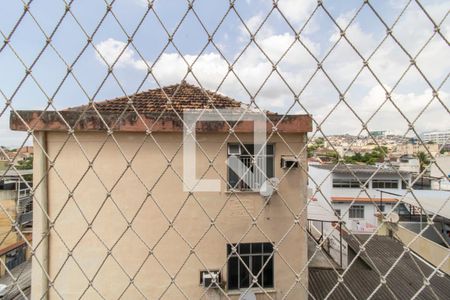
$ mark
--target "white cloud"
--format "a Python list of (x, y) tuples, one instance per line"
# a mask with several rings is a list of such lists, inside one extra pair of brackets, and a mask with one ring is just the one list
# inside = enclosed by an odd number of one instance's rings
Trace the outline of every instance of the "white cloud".
[[(240, 80), (228, 72), (228, 62), (215, 51), (208, 50), (200, 56), (189, 54), (182, 56), (172, 51), (163, 53), (153, 68), (156, 79), (163, 85), (179, 82), (186, 75), (188, 68), (185, 61), (189, 63), (195, 62), (193, 72), (203, 87), (214, 90), (220, 85), (220, 92), (245, 102), (250, 101), (246, 89), (251, 93), (259, 91), (255, 101), (263, 108), (285, 113), (294, 100), (290, 87), (297, 93), (301, 91), (300, 100), (317, 121), (323, 120), (339, 100), (338, 93), (323, 73), (319, 71), (303, 91), (304, 86), (317, 67), (316, 63), (298, 41), (285, 53), (295, 39), (280, 17), (270, 17), (256, 36), (256, 43), (274, 63), (283, 57), (277, 68), (283, 78), (272, 72), (272, 65), (258, 47), (251, 43), (233, 68)], [(409, 65), (409, 58), (392, 38), (388, 37), (369, 62), (370, 67), (387, 89), (396, 86), (391, 98), (411, 121), (416, 118), (431, 98), (431, 88), (414, 67), (405, 75), (397, 87), (396, 83)], [(393, 34), (413, 57), (422, 48), (416, 64), (434, 87), (438, 88), (446, 77), (450, 68), (450, 49), (445, 41), (437, 34), (423, 50), (422, 47), (433, 33), (433, 24), (413, 1), (396, 24)], [(111, 64), (118, 59), (114, 67), (121, 83), (127, 86), (144, 78), (148, 65), (152, 65), (154, 61), (143, 61), (133, 47), (124, 41), (108, 38), (95, 45), (107, 63)], [(361, 74), (346, 94), (354, 110), (366, 121), (384, 99), (384, 91), (368, 70)], [(344, 40), (325, 61), (324, 68), (335, 84), (344, 91), (362, 66), (362, 60)], [(366, 59), (385, 35), (385, 29), (383, 24), (374, 25), (378, 18), (366, 19), (365, 10), (346, 31), (346, 36)], [(329, 23), (320, 18), (314, 17), (302, 35), (302, 41), (320, 60), (340, 35), (338, 31), (330, 31)], [(249, 34), (238, 20), (235, 30), (225, 26), (216, 35), (219, 46), (231, 60), (236, 59), (245, 44), (249, 42)], [(360, 124), (345, 105), (340, 105), (323, 126), (326, 134), (349, 132), (354, 133), (362, 129)], [(435, 100), (416, 121), (417, 131), (445, 129), (450, 128), (447, 109)], [(280, 0), (279, 8), (295, 28), (299, 29), (317, 5), (317, 1)], [(386, 129), (402, 134), (407, 128), (406, 123), (393, 106), (389, 104), (384, 106), (368, 125), (372, 129)], [(253, 1), (249, 10), (245, 11), (246, 23), (252, 32), (257, 29), (270, 9), (271, 2)], [(393, 1), (375, 6), (389, 25), (395, 20), (396, 12), (400, 12), (406, 2)], [(424, 3), (425, 8), (436, 24), (440, 24), (448, 9), (448, 3), (435, 1)], [(23, 139), (24, 134), (14, 133), (9, 135), (7, 118), (5, 114), (0, 122), (0, 136), (5, 137), (5, 144), (13, 145)], [(440, 96), (445, 106), (450, 106), (450, 85), (448, 81), (440, 90)], [(350, 10), (336, 17), (338, 23), (345, 27), (356, 11)], [(448, 37), (450, 30), (450, 22), (446, 21), (440, 25), (441, 34)], [(298, 105), (290, 112), (305, 113)], [(132, 0), (137, 4), (148, 5), (146, 0)], [(150, 76), (144, 86), (154, 85)], [(96, 81), (89, 73), (84, 79)], [(186, 80), (197, 83), (190, 74)], [(110, 93), (114, 93), (114, 88), (104, 87)], [(96, 54), (97, 59), (105, 66), (100, 56)], [(191, 30), (187, 25), (182, 25), (184, 30)], [(233, 22), (233, 18), (227, 17), (226, 22)], [(153, 53), (146, 53), (139, 49), (146, 57)], [(145, 23), (142, 31), (149, 30)], [(391, 14), (384, 14), (388, 9)]]
[[(232, 74), (228, 74), (229, 63), (216, 52), (207, 52), (200, 56), (190, 55), (181, 56), (177, 53), (164, 53), (157, 62), (153, 70), (158, 82), (163, 85), (177, 83), (186, 76), (188, 68), (185, 61), (191, 64), (195, 61), (192, 71), (203, 87), (215, 90), (221, 85), (220, 92), (243, 101), (249, 100), (240, 80), (251, 94), (259, 91), (256, 101), (262, 108), (285, 113), (293, 102), (293, 94), (276, 73), (267, 80), (267, 76), (272, 73), (272, 65), (258, 47), (252, 44), (240, 57), (234, 68), (239, 80)], [(275, 63), (283, 56), (278, 68), (284, 79), (296, 93), (301, 91), (317, 65), (308, 52), (297, 42), (285, 53), (295, 39), (292, 33), (276, 33), (274, 25), (269, 23), (264, 25), (265, 31), (257, 35), (256, 41), (267, 56)], [(393, 87), (408, 65), (409, 60), (397, 45), (389, 38), (369, 61), (371, 67), (386, 88)], [(352, 100), (352, 107), (365, 122), (385, 99), (385, 92), (369, 72), (365, 71), (361, 74), (347, 94)], [(319, 122), (326, 116), (338, 100), (338, 93), (326, 77), (320, 71), (302, 93), (300, 99), (305, 106)], [(325, 61), (324, 67), (328, 74), (343, 92), (362, 66), (362, 60), (344, 40)], [(402, 89), (396, 89), (392, 95), (394, 101), (412, 121), (431, 98), (431, 89), (425, 84), (423, 88), (417, 83), (424, 80), (412, 73), (404, 77), (400, 85)], [(441, 38), (435, 38), (419, 57), (418, 62), (425, 74), (435, 81), (446, 76), (446, 72), (450, 67), (450, 60), (446, 60), (441, 57), (450, 51)], [(404, 20), (398, 24), (399, 39), (407, 40), (406, 48), (417, 48), (425, 41), (432, 25), (417, 21), (414, 12), (408, 12), (403, 16)], [(380, 35), (356, 20), (346, 31), (346, 35), (365, 57), (371, 54), (380, 41)], [(324, 124), (325, 133), (330, 134), (346, 132), (355, 133), (361, 129), (361, 124), (344, 105), (341, 105)], [(403, 134), (407, 128), (406, 123), (390, 102), (369, 122), (370, 129), (384, 129)], [(418, 130), (446, 129), (450, 126), (444, 115), (441, 122), (436, 122), (435, 117), (446, 110), (435, 100), (417, 122)], [(308, 1), (303, 5), (298, 5), (297, 1), (279, 1), (280, 8), (292, 22), (303, 22), (315, 5), (317, 1)], [(108, 39), (97, 46), (108, 62), (112, 62), (125, 47), (126, 43), (112, 39)], [(145, 70), (146, 66), (132, 49), (126, 49), (116, 66), (125, 69)], [(318, 55), (323, 45), (308, 39), (309, 33), (301, 38), (314, 54)], [(259, 13), (245, 21), (252, 32), (261, 24), (263, 17)], [(352, 11), (337, 17), (339, 24), (347, 24)], [(339, 36), (339, 32), (331, 32), (328, 41), (334, 42)], [(449, 91), (442, 91), (441, 97), (447, 104), (449, 100)], [(237, 39), (248, 39), (248, 33), (241, 27), (241, 34)], [(297, 106), (291, 112), (305, 112)], [(187, 81), (196, 82), (190, 74)], [(230, 37), (227, 47), (233, 42)], [(430, 11), (439, 9), (433, 6)], [(234, 59), (240, 54), (236, 52)], [(262, 83), (266, 85), (260, 90)]]
[(277, 3), (280, 10), (285, 16), (289, 21), (295, 24), (299, 24), (305, 21), (311, 14), (314, 9), (317, 5), (317, 1), (313, 0), (307, 0), (301, 1), (301, 3), (297, 0), (281, 0)]
[(110, 38), (95, 45), (98, 51), (96, 54), (97, 59), (103, 63), (106, 61), (110, 66), (117, 60), (115, 66), (120, 68), (123, 67), (133, 67), (137, 69), (146, 69), (145, 63), (141, 60), (136, 58), (135, 53), (130, 47), (132, 46), (125, 47), (128, 45), (124, 42), (120, 41)]

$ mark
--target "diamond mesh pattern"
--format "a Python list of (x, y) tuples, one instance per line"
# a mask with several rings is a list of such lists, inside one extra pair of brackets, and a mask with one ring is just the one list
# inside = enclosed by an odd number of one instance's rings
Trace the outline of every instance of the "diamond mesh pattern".
[[(388, 223), (386, 217), (403, 202), (397, 202), (381, 219), (375, 230), (363, 241), (355, 237), (359, 250), (342, 271), (323, 250), (336, 231), (328, 231), (320, 241), (311, 238), (307, 222), (307, 206), (319, 195), (333, 208), (323, 189), (330, 175), (320, 181), (310, 175), (306, 162), (307, 142), (300, 145), (276, 129), (289, 114), (311, 114), (314, 128), (307, 139), (322, 137), (335, 152), (339, 153), (329, 128), (352, 119), (358, 131), (348, 150), (365, 134), (384, 152), (382, 145), (372, 132), (376, 119), (396, 117), (404, 139), (414, 136), (432, 160), (409, 185), (400, 200), (411, 195), (419, 209), (426, 210), (413, 187), (434, 164), (445, 177), (445, 170), (436, 163), (427, 143), (423, 141), (419, 124), (428, 115), (436, 113), (449, 125), (448, 70), (446, 63), (435, 75), (427, 60), (432, 55), (445, 55), (448, 51), (448, 4), (438, 18), (420, 0), (397, 3), (397, 11), (384, 11), (377, 1), (356, 1), (345, 16), (337, 15), (333, 1), (267, 1), (270, 5), (256, 1), (219, 1), (213, 13), (207, 1), (180, 1), (169, 4), (158, 1), (93, 1), (89, 4), (60, 0), (51, 8), (36, 0), (16, 1), (6, 4), (10, 7), (24, 6), (9, 17), (13, 22), (0, 24), (1, 37), (0, 58), (5, 64), (1, 77), (12, 76), (0, 89), (3, 102), (0, 119), (17, 118), (28, 129), (20, 138), (21, 147), (34, 142), (35, 162), (39, 157), (46, 171), (34, 173), (33, 185), (29, 184), (34, 211), (48, 227), (47, 231), (29, 240), (27, 229), (19, 224), (10, 209), (0, 200), (1, 216), (11, 227), (3, 236), (0, 245), (5, 246), (9, 237), (14, 236), (23, 241), (33, 261), (33, 273), (40, 273), (42, 282), (32, 298), (145, 298), (192, 298), (191, 289), (183, 284), (192, 269), (225, 272), (232, 253), (212, 267), (207, 255), (213, 240), (221, 240), (224, 245), (245, 243), (252, 236), (273, 244), (272, 258), (283, 268), (286, 282), (281, 299), (294, 299), (300, 295), (315, 298), (308, 285), (308, 268), (316, 257), (323, 256), (337, 279), (325, 298), (339, 297), (337, 291), (343, 287), (354, 299), (359, 294), (348, 285), (346, 274), (362, 257), (374, 268), (379, 280), (368, 297), (375, 299), (384, 288), (392, 299), (400, 297), (386, 281), (405, 256), (417, 261), (410, 247), (430, 229), (440, 234), (434, 221), (448, 206), (449, 198), (436, 213), (424, 215), (427, 223), (409, 242), (387, 271), (366, 251), (371, 241)], [(279, 92), (285, 96), (279, 112), (282, 116), (278, 123), (265, 116), (272, 129), (265, 143), (275, 142), (286, 154), (301, 160), (298, 173), (291, 167), (279, 177), (280, 185), (291, 184), (289, 174), (295, 173), (313, 188), (309, 197), (280, 189), (276, 195), (285, 218), (280, 224), (282, 234), (276, 238), (265, 220), (273, 205), (269, 198), (254, 206), (255, 196), (233, 191), (225, 193), (224, 200), (210, 205), (202, 193), (191, 192), (167, 204), (168, 186), (183, 186), (182, 161), (183, 140), (167, 150), (167, 138), (149, 125), (129, 95), (151, 88), (164, 88), (168, 77), (220, 93), (233, 89), (246, 104), (240, 112), (240, 118), (251, 112), (263, 112), (278, 105), (266, 105)], [(225, 122), (229, 132), (216, 141), (214, 149), (205, 148), (204, 140), (196, 142), (200, 159), (208, 162), (198, 175), (200, 179), (217, 177), (226, 188), (229, 180), (221, 164), (229, 142), (247, 143), (235, 130), (238, 123), (228, 122), (215, 105), (210, 93), (206, 93), (212, 108)], [(52, 136), (56, 141), (48, 144), (20, 113), (21, 109), (39, 109), (43, 121), (47, 112), (53, 112), (66, 131)], [(1, 259), (0, 265), (10, 279), (9, 297), (29, 298), (30, 273), (25, 269), (11, 268)], [(440, 296), (430, 284), (450, 258), (448, 253), (431, 273), (426, 273), (416, 264), (417, 272), (423, 277), (423, 284), (415, 289), (413, 297)], [(401, 92), (411, 76), (428, 92), (413, 111), (405, 105)], [(401, 179), (406, 179), (387, 158), (365, 182), (350, 168), (346, 168), (362, 187), (352, 204), (360, 197), (368, 197), (379, 213), (378, 203), (368, 191), (369, 181), (386, 167), (391, 167)], [(128, 99), (113, 123), (109, 122), (105, 113), (97, 108), (95, 101), (115, 97)], [(117, 130), (130, 112), (145, 129), (130, 145), (125, 134)], [(95, 142), (75, 129), (88, 113), (94, 113), (104, 130), (94, 134)], [(423, 38), (413, 41), (405, 38), (405, 22), (412, 9), (424, 28)], [(267, 299), (279, 298), (271, 288), (264, 287), (252, 270), (238, 253), (238, 259), (255, 280), (242, 293), (257, 289)], [(199, 298), (233, 299), (226, 286), (214, 284), (203, 289)], [(365, 107), (354, 98), (366, 96), (357, 91), (364, 84), (372, 85), (383, 97)], [(161, 120), (173, 113), (177, 121), (185, 125), (182, 113), (171, 109), (173, 95), (164, 93), (166, 105), (155, 119)], [(369, 19), (378, 37), (369, 43), (358, 35), (363, 19)], [(61, 110), (75, 103), (84, 107), (76, 120), (66, 120)], [(230, 235), (229, 210), (237, 210), (244, 221)], [(282, 29), (287, 43), (268, 39), (273, 21)], [(8, 172), (20, 172), (5, 148), (0, 148), (8, 163), (0, 178), (5, 179)], [(310, 38), (315, 29), (315, 38), (330, 32), (334, 33), (320, 51)], [(320, 86), (333, 96), (318, 112), (315, 94), (321, 95)], [(351, 239), (355, 235), (343, 220), (349, 210), (336, 214), (338, 223)], [(49, 181), (53, 183), (49, 191), (52, 211), (41, 203)], [(388, 66), (387, 48), (399, 55), (395, 67)], [(48, 262), (42, 254), (48, 247), (61, 250)], [(257, 57), (261, 67), (247, 71), (244, 65)], [(226, 36), (235, 34), (236, 26), (240, 31), (239, 43), (233, 44)], [(154, 270), (159, 282), (154, 284), (145, 275), (148, 269)], [(101, 61), (101, 66), (87, 74), (86, 69), (93, 60)], [(123, 189), (133, 193), (135, 204), (126, 203)], [(308, 259), (305, 242), (306, 238), (316, 246)], [(333, 170), (344, 163), (345, 151), (337, 156)], [(144, 165), (149, 158), (154, 162), (152, 177)], [(189, 230), (184, 225), (195, 217), (198, 226)], [(164, 249), (177, 248), (177, 257), (169, 256)], [(146, 220), (148, 211), (156, 212), (151, 224)], [(299, 259), (293, 259), (292, 248), (300, 249)], [(79, 98), (71, 102), (62, 99), (72, 94)], [(96, 185), (96, 190), (84, 190), (85, 184)], [(215, 82), (208, 68), (217, 68)], [(175, 60), (176, 70), (170, 70), (169, 59)], [(123, 72), (127, 67), (136, 70), (132, 75)], [(346, 119), (334, 121), (343, 111)], [(117, 37), (103, 44), (108, 35)], [(38, 40), (27, 46), (26, 39)], [(253, 16), (248, 6), (259, 13)], [(132, 23), (126, 16), (133, 13)], [(297, 204), (303, 198), (307, 205)], [(45, 68), (51, 60), (53, 68)], [(70, 160), (74, 169), (66, 167)], [(292, 73), (296, 67), (303, 72)]]

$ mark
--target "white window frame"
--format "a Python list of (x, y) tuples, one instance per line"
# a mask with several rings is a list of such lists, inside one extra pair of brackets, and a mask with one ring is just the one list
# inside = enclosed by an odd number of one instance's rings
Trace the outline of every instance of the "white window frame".
[[(349, 219), (364, 219), (365, 215), (365, 205), (361, 205), (357, 204), (355, 205), (351, 205), (349, 209)], [(362, 209), (362, 216), (360, 216), (357, 214), (361, 212), (361, 211), (361, 207)], [(352, 216), (352, 214), (356, 214), (356, 216)]]

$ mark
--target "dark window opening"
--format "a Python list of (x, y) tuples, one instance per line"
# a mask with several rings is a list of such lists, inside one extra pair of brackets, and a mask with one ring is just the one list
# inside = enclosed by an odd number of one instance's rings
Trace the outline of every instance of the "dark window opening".
[(342, 179), (337, 178), (333, 179), (333, 188), (360, 188), (360, 184), (356, 178), (350, 179)]
[(409, 182), (402, 180), (402, 189), (407, 189)]
[(376, 179), (372, 180), (372, 187), (373, 189), (378, 188), (383, 188), (390, 189), (388, 188), (397, 189), (398, 187), (398, 180), (379, 180)]
[[(264, 288), (269, 288), (274, 287), (274, 275), (273, 256), (271, 257), (273, 250), (273, 245), (270, 243), (242, 243), (240, 244), (227, 245), (227, 255), (230, 256), (228, 260), (228, 289), (232, 290), (237, 289), (247, 288), (251, 286), (258, 287), (258, 285)], [(236, 246), (237, 248), (235, 253), (231, 253), (232, 246)], [(253, 276), (257, 276), (257, 283), (253, 283)]]
[(266, 145), (266, 152), (263, 156), (261, 153), (261, 147), (256, 147), (252, 144), (228, 144), (228, 159), (232, 156), (236, 157), (243, 164), (239, 168), (241, 176), (237, 174), (228, 166), (228, 188), (242, 191), (259, 189), (267, 179), (274, 177), (274, 145)]
[(364, 217), (364, 206), (362, 205), (352, 205), (349, 210), (349, 218), (363, 219)]

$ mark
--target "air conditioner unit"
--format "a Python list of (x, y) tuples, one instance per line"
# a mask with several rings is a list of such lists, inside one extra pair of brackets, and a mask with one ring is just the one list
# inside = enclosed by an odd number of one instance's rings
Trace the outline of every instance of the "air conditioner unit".
[(293, 156), (282, 156), (281, 159), (281, 168), (286, 169), (294, 168), (298, 168), (299, 167), (299, 163), (297, 159)]
[(204, 288), (219, 288), (220, 282), (221, 284), (221, 279), (220, 272), (218, 271), (209, 271), (211, 272), (205, 271), (201, 271), (201, 275), (202, 281), (201, 283)]

